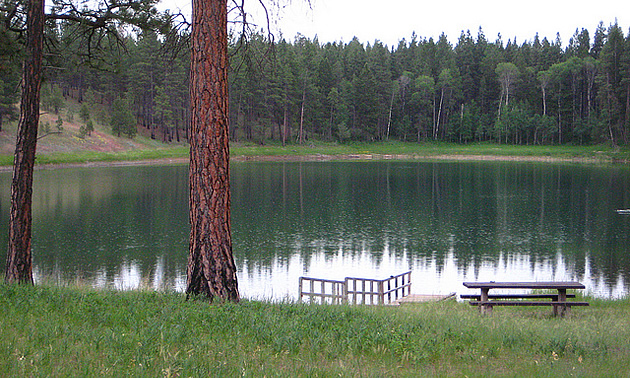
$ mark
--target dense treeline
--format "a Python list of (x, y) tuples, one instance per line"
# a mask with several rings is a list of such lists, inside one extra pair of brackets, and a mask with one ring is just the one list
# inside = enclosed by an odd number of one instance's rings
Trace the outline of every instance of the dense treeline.
[[(489, 141), (514, 144), (589, 144), (596, 143), (627, 144), (630, 137), (630, 32), (626, 37), (616, 22), (607, 28), (601, 22), (592, 36), (586, 29), (577, 30), (564, 48), (559, 36), (553, 41), (538, 38), (519, 44), (515, 41), (488, 40), (480, 28), (475, 37), (470, 32), (462, 33), (454, 47), (443, 34), (436, 40), (414, 36), (391, 48), (377, 41), (365, 45), (356, 39), (349, 42), (322, 43), (298, 35), (293, 41), (270, 42), (267, 35), (255, 34), (245, 41), (235, 39), (232, 44), (231, 99), (231, 139), (262, 142), (271, 138), (286, 143), (304, 143), (312, 138), (341, 141), (399, 139), (409, 141), (437, 140), (458, 142)], [(101, 44), (110, 47), (90, 52), (89, 61), (73, 39), (77, 28), (59, 24), (48, 27), (48, 38), (60, 48), (61, 54), (49, 57), (42, 102), (43, 107), (58, 112), (61, 97), (71, 97), (83, 104), (81, 117), (110, 125), (115, 133), (133, 136), (138, 131), (164, 141), (186, 141), (189, 120), (188, 93), (189, 60), (183, 34), (163, 37), (147, 31), (122, 38), (125, 48), (121, 50), (120, 40)], [(19, 73), (11, 41), (0, 32), (0, 74), (2, 78), (0, 112), (4, 118), (13, 116)]]
[[(323, 43), (298, 36), (292, 44), (282, 40), (276, 44), (266, 70), (247, 69), (234, 72), (232, 90), (233, 138), (242, 137), (262, 141), (269, 137), (300, 141), (311, 136), (335, 140), (380, 140), (393, 138), (410, 141), (443, 140), (459, 142), (488, 141), (517, 144), (545, 144), (628, 143), (630, 127), (630, 33), (626, 38), (617, 23), (606, 29), (601, 22), (592, 39), (586, 29), (576, 32), (564, 49), (559, 38), (552, 42), (537, 37), (520, 45), (513, 41), (503, 42), (500, 38), (490, 43), (480, 29), (475, 38), (468, 32), (462, 34), (454, 47), (443, 34), (437, 41), (412, 36), (411, 42), (403, 40), (391, 49), (379, 42), (364, 45), (355, 39), (348, 43)], [(242, 52), (245, 62), (265, 61), (262, 57), (264, 41), (253, 38), (249, 49)]]

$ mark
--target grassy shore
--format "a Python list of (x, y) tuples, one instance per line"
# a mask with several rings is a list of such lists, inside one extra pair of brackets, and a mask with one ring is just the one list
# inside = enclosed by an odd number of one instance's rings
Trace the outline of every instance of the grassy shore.
[(219, 376), (223, 377), (306, 376), (626, 376), (630, 366), (630, 300), (608, 301), (589, 299), (592, 305), (586, 308), (575, 308), (568, 318), (552, 318), (549, 309), (533, 308), (497, 308), (492, 316), (483, 317), (467, 304), (451, 301), (393, 307), (329, 306), (243, 301), (239, 304), (211, 305), (204, 301), (185, 301), (183, 294), (146, 291), (116, 292), (77, 287), (38, 286), (34, 287), (0, 285), (0, 375), (5, 376)]
[[(269, 143), (263, 146), (254, 144), (236, 143), (231, 144), (231, 158), (243, 160), (260, 158), (269, 159), (312, 159), (385, 158), (410, 159), (460, 159), (464, 160), (489, 159), (555, 161), (569, 161), (603, 163), (618, 162), (630, 163), (630, 147), (612, 147), (603, 145), (591, 146), (514, 146), (483, 143), (464, 145), (449, 143), (415, 143), (392, 141), (386, 142), (341, 144), (317, 141), (303, 145), (292, 145), (282, 146), (278, 143)], [(150, 161), (181, 162), (188, 158), (189, 147), (184, 145), (142, 148), (117, 152), (80, 151), (37, 154), (37, 165), (62, 165), (75, 164)], [(0, 166), (6, 167), (12, 165), (13, 155), (0, 155)]]
[(500, 145), (489, 143), (477, 143), (464, 145), (452, 143), (441, 143), (435, 142), (417, 143), (393, 141), (386, 142), (337, 144), (318, 142), (303, 146), (295, 145), (283, 146), (272, 144), (263, 146), (249, 145), (235, 145), (232, 149), (232, 156), (328, 155), (368, 155), (389, 156), (405, 158), (434, 158), (441, 159), (447, 156), (458, 157), (472, 157), (477, 156), (526, 158), (531, 157), (550, 158), (562, 160), (579, 160), (583, 159), (606, 162), (630, 160), (630, 147), (616, 148), (602, 145), (592, 146), (522, 146)]

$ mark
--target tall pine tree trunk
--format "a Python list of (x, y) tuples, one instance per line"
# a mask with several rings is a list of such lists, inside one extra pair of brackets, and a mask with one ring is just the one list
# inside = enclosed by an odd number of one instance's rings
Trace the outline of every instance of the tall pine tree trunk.
[(222, 300), (239, 301), (236, 271), (232, 253), (230, 206), (228, 95), (227, 6), (226, 0), (193, 0), (193, 29), (191, 41), (191, 82), (190, 87), (191, 105), (190, 166), (189, 170), (190, 190), (190, 223), (191, 227), (187, 273), (187, 295), (196, 294), (207, 296), (211, 301), (216, 297)]
[(288, 121), (288, 104), (286, 98), (284, 102), (283, 115), (283, 122), (281, 128), (281, 134), (282, 146), (284, 147), (286, 144), (287, 137)]
[(624, 141), (627, 145), (630, 140), (630, 86), (630, 82), (626, 87), (626, 106), (625, 121), (624, 123), (625, 127), (623, 128), (624, 132)]
[(547, 113), (546, 108), (546, 89), (543, 85), (543, 87), (541, 87), (542, 92), (543, 110), (543, 116), (546, 116)]
[(33, 283), (32, 270), (31, 239), (32, 213), (32, 187), (39, 118), (39, 105), (42, 70), (44, 15), (44, 0), (29, 0), (27, 14), (27, 31), (26, 54), (23, 67), (21, 108), (18, 126), (11, 192), (11, 199), (9, 229), (9, 240), (6, 264), (5, 282)]
[(299, 144), (303, 144), (304, 142), (304, 114), (305, 108), (306, 92), (306, 88), (305, 86), (303, 93), (302, 101), (300, 118), (299, 139)]
[(442, 117), (442, 110), (444, 94), (444, 90), (442, 87), (440, 100), (437, 117), (436, 124), (433, 134), (434, 140), (437, 140), (439, 132), (440, 122), (440, 121)]

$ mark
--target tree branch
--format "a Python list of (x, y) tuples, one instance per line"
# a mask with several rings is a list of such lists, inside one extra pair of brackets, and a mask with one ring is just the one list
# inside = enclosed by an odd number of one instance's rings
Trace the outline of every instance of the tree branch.
[(62, 134), (62, 132), (60, 131), (52, 131), (38, 137), (37, 139), (38, 141), (43, 138), (50, 135), (57, 134)]

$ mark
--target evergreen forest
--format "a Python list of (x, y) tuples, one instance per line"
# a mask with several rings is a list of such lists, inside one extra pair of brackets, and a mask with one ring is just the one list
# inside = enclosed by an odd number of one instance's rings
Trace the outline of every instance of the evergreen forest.
[[(536, 36), (522, 43), (513, 40), (503, 41), (500, 35), (493, 42), (488, 39), (481, 28), (476, 33), (462, 32), (454, 46), (443, 33), (437, 40), (413, 35), (394, 46), (388, 46), (378, 41), (363, 43), (355, 38), (349, 42), (321, 42), (298, 35), (292, 41), (260, 32), (234, 38), (231, 42), (230, 103), (230, 136), (232, 141), (299, 143), (322, 140), (339, 142), (397, 140), (416, 142), (434, 140), (460, 143), (483, 142), (522, 145), (545, 144), (628, 144), (630, 137), (630, 32), (626, 35), (617, 23), (606, 26), (601, 22), (592, 35), (587, 29), (577, 30), (565, 45), (558, 36), (552, 41)], [(58, 112), (64, 101), (72, 100), (81, 104), (80, 116), (91, 127), (92, 120), (112, 128), (112, 133), (132, 137), (139, 133), (170, 143), (186, 143), (189, 123), (188, 89), (189, 63), (187, 31), (162, 33), (121, 29), (119, 36), (101, 35), (97, 50), (86, 51), (77, 41), (78, 26), (57, 21), (46, 26), (46, 43), (48, 50), (41, 103), (45, 110)], [(0, 122), (15, 119), (18, 114), (21, 48), (12, 33), (0, 29)]]

